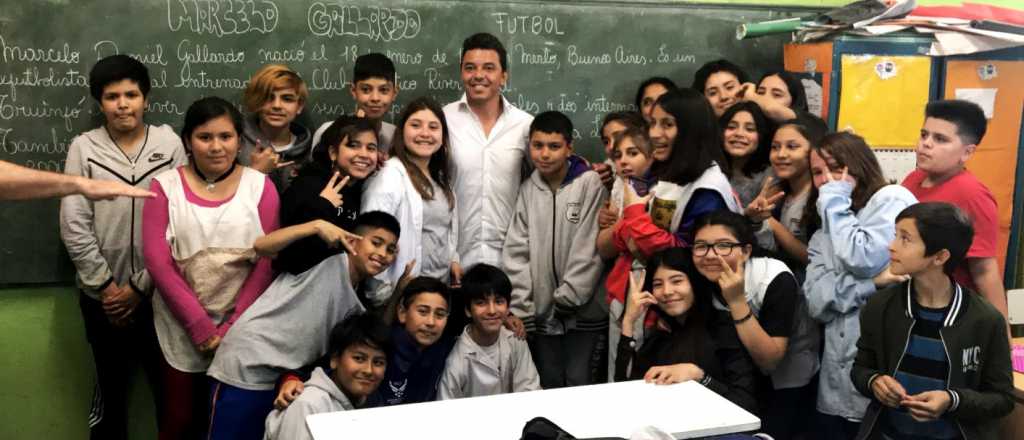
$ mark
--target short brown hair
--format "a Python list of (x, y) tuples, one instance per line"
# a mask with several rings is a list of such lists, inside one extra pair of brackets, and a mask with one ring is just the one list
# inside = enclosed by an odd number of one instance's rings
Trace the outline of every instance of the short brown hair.
[(299, 96), (299, 103), (303, 105), (308, 97), (308, 90), (306, 84), (297, 73), (285, 65), (277, 64), (269, 64), (264, 66), (254, 74), (244, 92), (243, 97), (243, 103), (247, 111), (251, 113), (258, 112), (260, 108), (272, 95), (273, 91), (284, 88), (294, 88)]

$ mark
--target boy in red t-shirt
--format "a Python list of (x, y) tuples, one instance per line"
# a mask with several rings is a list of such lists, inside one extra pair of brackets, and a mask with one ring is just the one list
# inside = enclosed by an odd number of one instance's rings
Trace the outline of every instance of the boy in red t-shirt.
[(964, 167), (965, 163), (975, 151), (986, 131), (987, 121), (982, 109), (976, 104), (961, 100), (945, 100), (930, 102), (926, 108), (926, 117), (916, 149), (917, 169), (908, 175), (902, 184), (914, 194), (920, 202), (942, 201), (956, 205), (972, 219), (975, 232), (973, 242), (967, 254), (966, 264), (961, 264), (954, 272), (953, 276), (956, 281), (978, 292), (990, 302), (1005, 318), (1007, 314), (1007, 302), (997, 259), (998, 217), (997, 204), (989, 189)]

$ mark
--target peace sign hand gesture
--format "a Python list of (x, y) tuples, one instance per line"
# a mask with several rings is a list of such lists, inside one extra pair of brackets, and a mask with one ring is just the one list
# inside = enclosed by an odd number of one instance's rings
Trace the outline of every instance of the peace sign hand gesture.
[(834, 177), (832, 172), (825, 173), (826, 180), (826, 184), (831, 182), (842, 181), (850, 183), (855, 188), (857, 183), (856, 178), (848, 174), (848, 167), (844, 166), (841, 172), (841, 176), (838, 180)]
[(734, 270), (722, 256), (715, 254), (722, 268), (722, 272), (718, 279), (718, 283), (724, 299), (730, 304), (738, 302), (746, 302), (744, 287), (745, 280), (744, 275), (744, 265), (747, 258), (741, 256)]
[(753, 221), (758, 222), (762, 222), (768, 219), (775, 208), (775, 204), (785, 196), (785, 193), (777, 188), (774, 184), (774, 177), (766, 178), (759, 194), (745, 209), (745, 215)]
[(336, 171), (329, 180), (319, 195), (328, 201), (336, 208), (341, 207), (343, 203), (343, 198), (340, 193), (340, 192), (347, 184), (350, 178), (349, 176), (344, 176), (339, 182), (340, 173)]
[[(636, 321), (645, 315), (650, 306), (658, 304), (655, 298), (650, 292), (641, 291), (643, 282), (646, 276), (646, 271), (641, 271), (638, 277), (631, 273), (629, 280), (629, 287), (622, 324), (623, 334), (627, 336), (631, 336), (632, 330)], [(627, 330), (631, 334), (626, 334)]]

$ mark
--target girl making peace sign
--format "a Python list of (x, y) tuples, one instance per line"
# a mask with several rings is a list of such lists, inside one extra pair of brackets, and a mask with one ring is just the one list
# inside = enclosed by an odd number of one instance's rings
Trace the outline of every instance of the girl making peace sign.
[[(732, 329), (712, 314), (709, 284), (694, 267), (690, 250), (686, 248), (670, 248), (654, 254), (648, 261), (646, 272), (639, 277), (630, 276), (629, 290), (616, 361), (615, 380), (641, 379), (659, 384), (668, 384), (695, 380), (738, 405), (756, 414), (754, 365)], [(647, 330), (642, 347), (638, 347), (634, 335), (634, 324), (645, 316), (648, 309), (653, 307), (659, 318), (659, 325)]]

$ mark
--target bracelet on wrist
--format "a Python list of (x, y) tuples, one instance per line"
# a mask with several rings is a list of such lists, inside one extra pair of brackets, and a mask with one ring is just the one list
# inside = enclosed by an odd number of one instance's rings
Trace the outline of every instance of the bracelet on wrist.
[(734, 319), (733, 322), (736, 326), (737, 325), (741, 324), (749, 320), (753, 317), (753, 309), (749, 310), (747, 315), (742, 318), (738, 319)]

